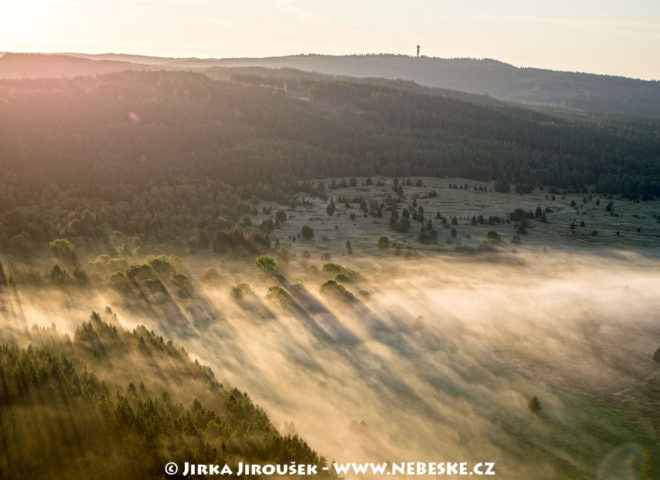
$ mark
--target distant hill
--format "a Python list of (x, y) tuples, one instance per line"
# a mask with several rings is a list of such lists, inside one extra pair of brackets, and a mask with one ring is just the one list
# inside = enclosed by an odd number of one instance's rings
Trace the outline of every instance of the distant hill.
[(161, 71), (113, 73), (92, 78), (0, 81), (0, 165), (7, 171), (26, 176), (24, 182), (68, 183), (96, 192), (95, 183), (168, 181), (172, 178), (219, 178), (231, 185), (260, 184), (291, 185), (294, 181), (341, 175), (446, 176), (550, 186), (575, 190), (587, 185), (597, 185), (602, 192), (658, 195), (657, 163), (659, 150), (657, 122), (613, 123), (604, 117), (596, 119), (564, 118), (492, 100), (490, 104), (474, 101), (469, 94), (449, 95), (410, 83), (369, 79), (350, 80), (281, 71), (238, 68), (229, 79), (211, 79), (228, 73), (216, 66), (211, 73)]
[(660, 116), (660, 82), (594, 74), (556, 71), (534, 68), (519, 68), (499, 61), (487, 59), (446, 59), (385, 54), (339, 56), (317, 55), (304, 55), (262, 58), (210, 59), (188, 58), (170, 58), (120, 54), (107, 54), (97, 55), (70, 53), (62, 54), (17, 54), (9, 53), (0, 58), (0, 78), (56, 78), (107, 73), (130, 69), (158, 69), (193, 70), (208, 73), (219, 67), (259, 67), (273, 69), (291, 69), (344, 77), (377, 78), (412, 81), (423, 86), (446, 89), (488, 96), (504, 101), (593, 113), (635, 114)]
[(0, 78), (9, 79), (46, 78), (59, 78), (92, 75), (109, 73), (132, 69), (142, 70), (150, 68), (143, 64), (112, 60), (101, 60), (84, 58), (68, 55), (34, 54), (23, 54), (7, 53), (0, 57)]
[(601, 113), (625, 113), (660, 115), (660, 82), (584, 73), (563, 72), (533, 68), (520, 68), (495, 60), (420, 58), (397, 55), (328, 56), (322, 55), (300, 55), (257, 59), (228, 59), (210, 63), (223, 66), (257, 66), (275, 68), (290, 68), (327, 74), (357, 77), (379, 77), (393, 79), (410, 80), (426, 86), (458, 90), (471, 93), (489, 95), (501, 100)]

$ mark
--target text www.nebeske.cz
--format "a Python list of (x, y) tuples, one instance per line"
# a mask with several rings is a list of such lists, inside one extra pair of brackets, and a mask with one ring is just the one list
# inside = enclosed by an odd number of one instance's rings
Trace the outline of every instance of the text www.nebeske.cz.
[[(398, 475), (415, 476), (467, 476), (471, 475), (484, 476), (495, 476), (495, 462), (481, 462), (474, 464), (466, 462), (402, 462), (394, 463), (384, 462), (380, 463), (370, 462), (358, 463), (354, 462), (344, 463), (333, 463), (331, 467), (320, 467), (312, 464), (298, 464), (294, 462), (287, 464), (248, 464), (240, 462), (234, 469), (228, 465), (204, 464), (193, 464), (185, 462), (181, 473), (185, 476), (189, 475), (248, 476), (290, 475), (313, 476), (332, 469), (338, 476), (364, 475), (383, 476)], [(173, 463), (169, 463), (164, 470), (170, 475), (177, 473), (179, 467)]]

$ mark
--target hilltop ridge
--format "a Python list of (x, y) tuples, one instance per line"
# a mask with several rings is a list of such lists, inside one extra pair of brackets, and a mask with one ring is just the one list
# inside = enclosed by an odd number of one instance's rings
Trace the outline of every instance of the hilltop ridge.
[(21, 54), (11, 53), (0, 58), (0, 78), (72, 77), (131, 69), (176, 69), (204, 71), (216, 67), (261, 67), (275, 69), (286, 68), (337, 76), (382, 78), (413, 81), (423, 86), (456, 90), (474, 94), (487, 95), (503, 101), (594, 113), (660, 115), (660, 82), (597, 74), (560, 71), (528, 67), (518, 67), (492, 59), (414, 57), (390, 54), (348, 55), (336, 56), (311, 54), (258, 58), (171, 58), (121, 54)]

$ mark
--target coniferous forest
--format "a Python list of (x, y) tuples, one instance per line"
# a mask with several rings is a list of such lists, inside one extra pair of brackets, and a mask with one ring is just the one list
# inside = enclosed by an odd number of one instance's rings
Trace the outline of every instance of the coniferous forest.
[(167, 462), (229, 465), (234, 472), (239, 462), (269, 461), (284, 464), (291, 462), (325, 465), (325, 461), (296, 435), (282, 436), (271, 424), (265, 413), (251, 401), (246, 393), (226, 388), (216, 380), (210, 368), (191, 361), (186, 351), (141, 326), (130, 332), (118, 325), (116, 318), (110, 311), (107, 322), (96, 312), (72, 334), (64, 336), (53, 328), (36, 328), (12, 338), (13, 342), (0, 344), (0, 407), (2, 411), (0, 418), (0, 477), (20, 479), (48, 478), (67, 479), (83, 474), (87, 478), (122, 478), (131, 479), (160, 478)]
[[(660, 121), (649, 99), (656, 84), (544, 73), (542, 87), (524, 86), (531, 99), (524, 105), (473, 93), (384, 78), (358, 78), (191, 59), (159, 64), (164, 60), (111, 55), (107, 61), (62, 55), (52, 57), (52, 78), (20, 78), (33, 59), (9, 54), (0, 61), (0, 205), (0, 479), (128, 479), (191, 478), (166, 471), (169, 464), (228, 465), (235, 472), (239, 463), (319, 466), (319, 478), (341, 478), (336, 462), (442, 462), (491, 463), (505, 480), (652, 479), (660, 469), (660, 418), (657, 412), (660, 364), (658, 250), (660, 235)], [(629, 99), (602, 100), (618, 86), (630, 88)], [(345, 478), (382, 478), (383, 472), (350, 472)], [(511, 85), (503, 99), (515, 98), (520, 89)], [(196, 478), (217, 478), (200, 471)]]
[(266, 73), (244, 69), (220, 81), (198, 73), (172, 72), (125, 72), (69, 79), (37, 80), (6, 80), (0, 82), (0, 227), (0, 246), (18, 254), (60, 236), (85, 236), (89, 241), (104, 242), (113, 231), (150, 237), (158, 241), (198, 242), (203, 248), (217, 240), (217, 251), (226, 246), (264, 244), (269, 227), (237, 225), (239, 216), (250, 210), (250, 202), (265, 200), (287, 205), (297, 191), (324, 198), (325, 192), (313, 179), (331, 176), (450, 176), (482, 181), (499, 181), (577, 193), (590, 187), (600, 194), (619, 194), (631, 199), (649, 199), (660, 194), (658, 120), (639, 118), (626, 121), (620, 117), (584, 118), (571, 114), (529, 109), (482, 97), (420, 87), (408, 82), (342, 79), (292, 72)]

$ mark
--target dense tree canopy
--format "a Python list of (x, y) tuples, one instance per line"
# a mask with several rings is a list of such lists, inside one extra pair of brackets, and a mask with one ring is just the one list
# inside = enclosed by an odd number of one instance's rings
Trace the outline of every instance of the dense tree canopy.
[[(60, 337), (53, 331), (34, 331), (31, 335), (32, 346), (24, 349), (12, 344), (0, 344), (0, 446), (0, 477), (17, 479), (52, 478), (120, 478), (130, 479), (161, 478), (164, 465), (169, 461), (236, 465), (240, 461), (286, 463), (293, 461), (320, 465), (325, 462), (298, 437), (280, 435), (260, 408), (254, 405), (245, 393), (225, 387), (215, 379), (210, 369), (188, 359), (186, 352), (141, 326), (129, 333), (104, 321), (94, 313), (89, 322), (82, 323), (72, 338)], [(166, 391), (162, 385), (173, 385)]]
[[(64, 80), (0, 80), (0, 246), (18, 255), (28, 255), (37, 246), (58, 238), (83, 238), (90, 246), (135, 249), (134, 236), (142, 243), (165, 241), (189, 248), (254, 253), (270, 246), (269, 232), (287, 217), (281, 209), (264, 225), (252, 225), (243, 221), (254, 199), (269, 200), (288, 205), (297, 191), (324, 197), (323, 189), (313, 179), (330, 176), (413, 175), (453, 176), (525, 186), (543, 185), (576, 190), (589, 184), (606, 193), (621, 193), (634, 197), (660, 194), (660, 148), (657, 126), (650, 121), (601, 118), (596, 121), (542, 113), (474, 97), (459, 98), (404, 83), (369, 80), (331, 80), (311, 75), (289, 81), (281, 71), (272, 82), (264, 75), (238, 76), (230, 83), (194, 73), (153, 71), (120, 73)], [(392, 228), (405, 231), (405, 221)]]

